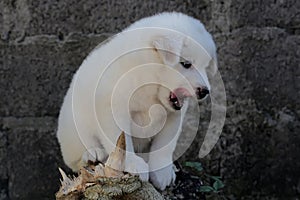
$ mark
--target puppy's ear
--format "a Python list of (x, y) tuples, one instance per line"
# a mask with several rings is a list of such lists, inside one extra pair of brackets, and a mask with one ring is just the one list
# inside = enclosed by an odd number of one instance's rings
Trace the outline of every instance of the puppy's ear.
[(180, 57), (181, 52), (183, 44), (183, 36), (169, 35), (167, 36), (163, 36), (156, 38), (153, 42), (153, 44), (155, 48), (159, 54), (163, 61), (166, 65), (173, 66), (178, 63), (179, 63)]

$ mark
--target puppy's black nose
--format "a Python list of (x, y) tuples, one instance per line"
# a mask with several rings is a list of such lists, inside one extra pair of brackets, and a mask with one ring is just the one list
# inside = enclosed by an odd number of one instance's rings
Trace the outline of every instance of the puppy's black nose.
[(200, 100), (205, 98), (209, 93), (209, 91), (207, 87), (198, 87), (196, 93), (198, 99)]

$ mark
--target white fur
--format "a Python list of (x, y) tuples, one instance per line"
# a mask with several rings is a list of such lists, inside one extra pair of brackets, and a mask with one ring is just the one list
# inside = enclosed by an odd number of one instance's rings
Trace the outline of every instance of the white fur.
[[(203, 86), (210, 87), (205, 71), (206, 67), (217, 67), (208, 56), (195, 50), (197, 48), (189, 37), (198, 42), (208, 53), (211, 58), (216, 61), (215, 45), (210, 35), (199, 21), (183, 14), (174, 12), (160, 14), (137, 21), (107, 43), (96, 48), (84, 61), (76, 73), (66, 95), (60, 112), (57, 136), (60, 143), (64, 161), (72, 170), (76, 171), (89, 160), (98, 160), (103, 161), (114, 148), (115, 143), (121, 131), (115, 122), (112, 113), (111, 97), (113, 89), (120, 77), (137, 65), (148, 63), (160, 63), (170, 66), (189, 79), (193, 88)], [(158, 104), (162, 105), (167, 111), (167, 120), (163, 129), (156, 136), (146, 139), (133, 139), (127, 135), (126, 140), (128, 153), (125, 165), (126, 170), (140, 174), (144, 180), (148, 180), (148, 175), (155, 186), (163, 190), (175, 180), (175, 174), (172, 165), (172, 154), (175, 149), (177, 140), (182, 126), (181, 122), (188, 105), (187, 100), (184, 100), (184, 105), (180, 111), (175, 111), (170, 105), (168, 99), (170, 91), (163, 87), (158, 86), (141, 90), (141, 94), (135, 98), (130, 111), (135, 122), (141, 124), (147, 124), (149, 120), (148, 110), (151, 105)], [(201, 75), (194, 69), (184, 69), (179, 63), (179, 57), (161, 50), (168, 50), (190, 60), (200, 71)], [(161, 72), (153, 75), (158, 82), (167, 79), (172, 79), (166, 71), (162, 70)], [(150, 145), (151, 154), (143, 159), (134, 153), (133, 149), (144, 151)], [(137, 134), (130, 119), (124, 118), (122, 124), (132, 133)], [(150, 50), (137, 52), (117, 59), (115, 58), (131, 49), (150, 48)], [(172, 34), (168, 31), (159, 31), (150, 29), (145, 32), (146, 27), (153, 27), (164, 28), (180, 32), (185, 35)], [(173, 88), (186, 87), (181, 80), (171, 80)], [(159, 112), (154, 111), (151, 116), (159, 122), (162, 118)], [(127, 91), (119, 91), (120, 98), (125, 95)], [(144, 77), (137, 76), (133, 81), (138, 81)], [(151, 130), (145, 130), (145, 135), (150, 134)], [(165, 146), (159, 153), (154, 151)], [(131, 35), (125, 33), (135, 29)], [(112, 105), (121, 109), (123, 105)], [(110, 64), (113, 59), (117, 61)]]

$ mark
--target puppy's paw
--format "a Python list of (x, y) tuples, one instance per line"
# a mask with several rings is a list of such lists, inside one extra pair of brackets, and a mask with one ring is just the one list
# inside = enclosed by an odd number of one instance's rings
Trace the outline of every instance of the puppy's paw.
[(168, 166), (159, 170), (154, 171), (150, 172), (150, 180), (156, 188), (161, 189), (159, 190), (164, 190), (166, 187), (175, 182), (176, 176), (175, 172), (173, 168), (173, 164), (172, 164)]
[(103, 162), (104, 162), (107, 157), (107, 154), (105, 150), (100, 148), (91, 148), (89, 149), (85, 152), (84, 153), (82, 156), (82, 162), (85, 164), (89, 164), (87, 163), (92, 162), (94, 163), (98, 161)]
[(125, 167), (125, 171), (135, 175), (139, 175), (140, 179), (143, 181), (148, 181), (149, 179), (149, 167), (147, 163), (140, 157), (136, 155), (130, 155), (126, 157)]

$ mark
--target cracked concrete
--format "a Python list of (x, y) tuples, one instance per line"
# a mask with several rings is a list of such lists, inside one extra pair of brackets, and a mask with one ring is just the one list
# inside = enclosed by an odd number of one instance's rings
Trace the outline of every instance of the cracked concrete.
[[(231, 199), (294, 199), (299, 196), (300, 170), (300, 137), (298, 133), (300, 129), (300, 104), (299, 100), (300, 82), (300, 41), (300, 0), (258, 0), (244, 1), (232, 0), (228, 1), (216, 0), (185, 1), (177, 0), (167, 1), (159, 0), (146, 2), (141, 0), (110, 1), (76, 0), (59, 1), (35, 0), (2, 0), (0, 4), (0, 124), (0, 199), (54, 199), (54, 193), (58, 188), (58, 166), (64, 167), (55, 136), (58, 112), (64, 96), (73, 75), (86, 55), (99, 43), (105, 39), (112, 33), (117, 33), (131, 23), (143, 17), (164, 11), (179, 11), (198, 18), (204, 23), (215, 39), (218, 49), (219, 66), (227, 92), (228, 108), (226, 123), (221, 138), (211, 154), (201, 161), (210, 173), (221, 175), (225, 183), (224, 195)], [(181, 160), (197, 160), (201, 140), (210, 116), (205, 114), (200, 116), (203, 122), (200, 127), (199, 136)]]

